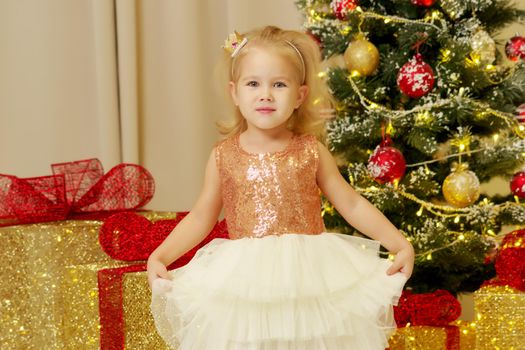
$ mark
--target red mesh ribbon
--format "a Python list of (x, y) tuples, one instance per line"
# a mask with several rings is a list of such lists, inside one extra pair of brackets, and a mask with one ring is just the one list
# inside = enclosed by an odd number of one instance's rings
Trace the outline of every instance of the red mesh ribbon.
[[(187, 214), (187, 212), (178, 213), (175, 219), (162, 220), (152, 223), (146, 218), (135, 213), (129, 212), (125, 212), (115, 214), (106, 219), (100, 229), (99, 236), (99, 240), (103, 250), (114, 259), (128, 261), (135, 261), (146, 260), (153, 251), (170, 233), (173, 229)], [(205, 240), (187, 253), (176, 262), (181, 266), (188, 262), (198, 249), (210, 241), (215, 238), (227, 238), (227, 234), (225, 222), (219, 222)], [(169, 268), (176, 267), (175, 265)]]
[[(105, 269), (98, 271), (99, 304), (100, 326), (100, 350), (121, 350), (125, 349), (125, 325), (123, 305), (123, 278), (124, 274), (146, 270), (146, 265), (140, 264), (117, 268)], [(212, 231), (200, 245), (190, 251), (170, 265), (169, 269), (183, 266), (192, 259), (197, 249), (215, 238), (226, 238), (227, 234), (225, 221), (224, 220), (215, 225)], [(168, 228), (180, 221), (185, 213), (182, 213), (181, 217), (174, 220), (159, 220), (153, 226), (161, 223), (156, 229), (166, 235), (173, 230)], [(124, 217), (132, 218), (133, 213), (121, 213), (127, 215), (115, 214), (113, 219), (116, 223), (117, 219), (124, 225)], [(125, 256), (124, 250), (116, 249), (112, 253), (118, 253), (119, 256)], [(112, 228), (117, 226), (111, 223)], [(115, 244), (118, 245), (118, 238)]]
[(136, 209), (142, 207), (153, 197), (154, 189), (154, 180), (150, 173), (143, 167), (133, 164), (119, 164), (104, 175), (99, 159), (90, 159), (72, 162), (55, 164), (50, 165), (54, 175), (29, 178), (19, 178), (15, 176), (0, 174), (0, 226), (59, 220), (65, 219), (80, 214), (108, 212)]
[(450, 293), (444, 290), (438, 290), (432, 293), (414, 294), (411, 291), (404, 290), (397, 306), (394, 307), (394, 316), (398, 327), (403, 327), (410, 323), (415, 326), (417, 325), (434, 326), (445, 326), (459, 317), (461, 313), (461, 306), (458, 300)]
[(496, 285), (503, 286), (507, 285), (522, 291), (525, 291), (525, 230), (516, 230), (506, 235), (502, 241), (497, 255), (495, 265), (497, 276), (497, 278), (484, 282), (483, 286), (492, 285)]

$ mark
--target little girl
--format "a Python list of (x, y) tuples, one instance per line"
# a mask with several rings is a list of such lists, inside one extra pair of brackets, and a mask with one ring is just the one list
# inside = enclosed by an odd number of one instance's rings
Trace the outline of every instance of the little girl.
[[(202, 192), (191, 211), (148, 259), (148, 277), (153, 296), (151, 308), (159, 333), (174, 350), (313, 350), (384, 349), (395, 325), (392, 309), (413, 269), (414, 251), (409, 242), (376, 208), (352, 189), (340, 174), (335, 161), (325, 146), (316, 139), (320, 125), (317, 99), (326, 93), (326, 87), (318, 76), (320, 59), (318, 47), (310, 37), (303, 33), (268, 27), (248, 33), (243, 39), (236, 33), (226, 45), (228, 56), (229, 89), (237, 111), (237, 120), (229, 129), (229, 135), (213, 149), (207, 165)], [(320, 190), (349, 223), (373, 240), (326, 232), (321, 217)], [(187, 266), (168, 272), (166, 267), (205, 238), (216, 222), (223, 206), (230, 239), (216, 239), (201, 249)], [(393, 262), (378, 257), (379, 242), (396, 256)]]

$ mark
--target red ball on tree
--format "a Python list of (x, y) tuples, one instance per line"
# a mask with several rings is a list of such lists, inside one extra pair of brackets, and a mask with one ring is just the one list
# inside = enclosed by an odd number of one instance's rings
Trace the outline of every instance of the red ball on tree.
[(525, 122), (525, 103), (524, 103), (517, 107), (516, 112), (516, 119), (521, 123)]
[(512, 193), (515, 195), (520, 198), (525, 198), (525, 171), (520, 171), (514, 175), (510, 183), (510, 188)]
[(435, 0), (411, 0), (411, 2), (412, 4), (417, 6), (428, 7), (432, 6), (435, 2)]
[(404, 175), (406, 168), (406, 162), (402, 153), (397, 149), (391, 146), (391, 139), (387, 136), (375, 150), (373, 154), (369, 157), (369, 162), (367, 167), (371, 175), (377, 182), (381, 183), (392, 182), (399, 179)]
[(517, 35), (508, 40), (507, 44), (506, 42), (505, 50), (506, 54), (509, 59), (513, 61), (516, 61), (521, 58), (525, 60), (525, 37), (518, 35)]
[(418, 98), (425, 95), (432, 90), (435, 80), (434, 73), (432, 67), (423, 61), (421, 54), (417, 53), (412, 59), (401, 67), (397, 77), (397, 83), (401, 91), (405, 94), (413, 98)]
[(353, 10), (358, 6), (358, 0), (332, 0), (330, 6), (333, 12), (337, 19), (344, 20), (347, 18), (347, 14)]

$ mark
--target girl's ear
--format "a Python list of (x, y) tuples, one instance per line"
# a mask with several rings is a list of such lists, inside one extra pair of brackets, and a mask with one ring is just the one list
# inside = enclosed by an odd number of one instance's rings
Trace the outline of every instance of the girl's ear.
[(238, 106), (237, 94), (236, 89), (236, 84), (232, 81), (230, 81), (229, 84), (230, 93), (232, 97), (232, 101), (233, 100), (235, 105)]
[(302, 103), (303, 103), (307, 96), (309, 91), (309, 89), (307, 85), (303, 85), (298, 88), (298, 97), (296, 101), (296, 105), (295, 108), (299, 108)]

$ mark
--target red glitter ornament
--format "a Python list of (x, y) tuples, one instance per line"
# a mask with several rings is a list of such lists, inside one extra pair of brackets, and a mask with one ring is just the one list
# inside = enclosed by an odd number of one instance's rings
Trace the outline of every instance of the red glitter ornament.
[(356, 0), (333, 0), (330, 5), (331, 8), (335, 16), (340, 20), (344, 20), (347, 18), (347, 14), (358, 6), (358, 1)]
[(397, 77), (397, 83), (401, 91), (405, 94), (413, 98), (418, 98), (426, 94), (432, 90), (435, 81), (434, 72), (430, 65), (423, 61), (421, 54), (417, 53), (412, 59), (401, 67)]
[(517, 121), (521, 123), (525, 122), (525, 103), (524, 103), (517, 107), (516, 112), (516, 117)]
[(406, 168), (406, 162), (401, 152), (397, 149), (391, 146), (392, 141), (388, 135), (386, 136), (370, 157), (369, 162), (367, 167), (373, 178), (379, 183), (392, 182), (399, 179), (404, 175)]
[(521, 198), (525, 198), (525, 171), (520, 171), (514, 175), (510, 183), (510, 188), (512, 193), (518, 197)]
[(435, 2), (435, 0), (411, 0), (411, 2), (412, 4), (417, 6), (428, 7), (432, 6)]
[(521, 58), (521, 59), (525, 60), (525, 37), (518, 35), (515, 36), (509, 39), (505, 46), (505, 51), (508, 58), (513, 61), (519, 61), (517, 60)]

